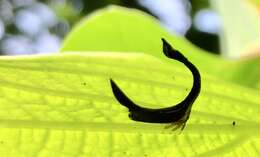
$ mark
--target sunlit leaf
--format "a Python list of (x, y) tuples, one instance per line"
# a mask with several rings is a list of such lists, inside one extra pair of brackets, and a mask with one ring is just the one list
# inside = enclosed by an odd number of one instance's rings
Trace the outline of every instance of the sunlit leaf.
[(148, 124), (131, 121), (128, 117), (128, 111), (116, 101), (112, 94), (108, 78), (113, 78), (119, 85), (135, 102), (144, 106), (156, 108), (170, 106), (182, 100), (190, 90), (192, 82), (192, 77), (188, 70), (181, 64), (177, 62), (170, 64), (151, 56), (140, 54), (106, 53), (72, 53), (44, 56), (22, 57), (0, 57), (0, 64), (0, 145), (0, 153), (7, 157), (18, 156), (34, 157), (55, 156), (140, 156), (154, 157), (163, 156), (167, 157), (200, 156), (259, 156), (259, 142), (260, 101), (259, 92), (224, 82), (208, 76), (202, 70), (202, 91), (192, 110), (191, 116), (184, 131), (180, 132), (164, 128), (165, 124)]

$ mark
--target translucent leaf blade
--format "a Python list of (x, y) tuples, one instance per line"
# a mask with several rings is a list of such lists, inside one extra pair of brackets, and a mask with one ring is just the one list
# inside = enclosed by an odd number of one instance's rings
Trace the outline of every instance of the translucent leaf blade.
[[(213, 156), (217, 154), (223, 156), (233, 156), (242, 155), (259, 156), (259, 132), (259, 96), (259, 92), (221, 81), (206, 75), (202, 70), (203, 86), (201, 94), (195, 104), (186, 128), (181, 134), (165, 129), (163, 124), (147, 124), (131, 121), (128, 117), (127, 109), (122, 106), (113, 98), (109, 84), (109, 77), (115, 79), (123, 90), (136, 102), (145, 106), (157, 108), (171, 105), (182, 100), (188, 92), (192, 83), (191, 75), (182, 64), (176, 63), (170, 64), (162, 62), (156, 58), (140, 54), (101, 53), (97, 54), (93, 53), (79, 54), (75, 53), (68, 53), (63, 55), (24, 57), (0, 57), (0, 85), (0, 109), (0, 152), (9, 156), (170, 156)], [(234, 120), (236, 125), (231, 125)]]

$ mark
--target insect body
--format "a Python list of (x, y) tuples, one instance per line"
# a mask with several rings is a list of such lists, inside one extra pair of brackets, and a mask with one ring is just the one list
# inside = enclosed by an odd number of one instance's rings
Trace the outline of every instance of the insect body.
[(157, 109), (153, 109), (142, 107), (136, 104), (126, 96), (123, 92), (111, 78), (110, 81), (113, 94), (119, 103), (129, 109), (129, 116), (132, 120), (137, 121), (151, 123), (170, 123), (174, 126), (174, 130), (180, 127), (183, 130), (188, 119), (190, 114), (192, 105), (198, 96), (200, 92), (201, 88), (201, 81), (200, 74), (197, 68), (184, 56), (178, 51), (172, 48), (170, 44), (165, 41), (167, 40), (162, 39), (163, 43), (163, 51), (166, 57), (182, 62), (192, 72), (193, 78), (193, 86), (190, 92), (186, 98), (181, 102), (171, 107), (161, 108)]

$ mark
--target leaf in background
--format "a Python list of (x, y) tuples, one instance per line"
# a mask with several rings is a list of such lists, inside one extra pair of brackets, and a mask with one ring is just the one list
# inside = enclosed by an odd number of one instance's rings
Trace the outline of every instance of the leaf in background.
[(97, 11), (83, 20), (77, 25), (73, 29), (66, 38), (60, 52), (72, 51), (85, 52), (90, 51), (100, 52), (109, 51), (125, 53), (131, 53), (136, 52), (148, 54), (164, 60), (165, 57), (160, 53), (161, 49), (161, 43), (160, 38), (163, 37), (170, 41), (174, 48), (178, 49), (186, 56), (191, 59), (196, 66), (208, 73), (223, 80), (227, 80), (238, 84), (260, 89), (260, 70), (259, 68), (260, 58), (256, 58), (253, 60), (246, 60), (232, 61), (223, 59), (215, 55), (212, 55), (201, 50), (189, 43), (186, 39), (167, 32), (159, 23), (156, 19), (140, 11), (115, 6), (111, 6)]
[(133, 9), (129, 9), (116, 6), (111, 6), (104, 9), (100, 9), (83, 20), (77, 25), (74, 28), (65, 39), (62, 47), (60, 51), (64, 53), (67, 51), (80, 51), (85, 52), (89, 51), (102, 52), (108, 52), (139, 53), (145, 53), (157, 57), (161, 59), (165, 59), (164, 55), (157, 52), (161, 52), (161, 38), (163, 37), (170, 41), (176, 49), (180, 50), (186, 56), (193, 59), (194, 63), (202, 68), (214, 71), (210, 67), (216, 63), (225, 63), (222, 60), (197, 48), (191, 44), (185, 39), (181, 37), (172, 35), (163, 28), (156, 19), (140, 11)]
[[(257, 10), (254, 3), (249, 3), (253, 1), (257, 3), (255, 0), (237, 0), (235, 3), (231, 1), (217, 0), (211, 0), (212, 5), (218, 12), (222, 20), (223, 29), (220, 35), (221, 39), (222, 52), (226, 57), (233, 58), (243, 58), (239, 60), (233, 65), (236, 66), (230, 73), (232, 73), (231, 80), (236, 83), (252, 87), (259, 90), (260, 88), (260, 68), (259, 70), (260, 63), (260, 59), (259, 55), (260, 51), (260, 17), (259, 10)], [(247, 57), (250, 56), (250, 58)]]
[(251, 55), (255, 55), (260, 53), (260, 15), (258, 11), (252, 5), (249, 0), (238, 0), (234, 1), (218, 0), (211, 0), (212, 7), (217, 10), (220, 15), (223, 29), (220, 35), (221, 41), (221, 46), (223, 55), (229, 58), (239, 58)]
[[(259, 156), (259, 143), (260, 101), (259, 92), (221, 81), (207, 76), (202, 70), (202, 91), (198, 99), (195, 103), (189, 120), (185, 129), (181, 134), (164, 129), (165, 125), (159, 124), (146, 124), (129, 120), (127, 109), (119, 104), (113, 97), (109, 83), (109, 78), (113, 78), (126, 93), (136, 102), (144, 106), (157, 108), (171, 105), (181, 101), (191, 88), (192, 76), (184, 66), (176, 61), (172, 64), (163, 62), (157, 58), (142, 54), (104, 53), (73, 53), (55, 55), (23, 57), (0, 57), (0, 66), (0, 153), (4, 156), (11, 157), (24, 156), (28, 157), (61, 156), (130, 156), (140, 156), (154, 157), (163, 156), (167, 157), (202, 156)], [(235, 120), (236, 126), (232, 125)]]

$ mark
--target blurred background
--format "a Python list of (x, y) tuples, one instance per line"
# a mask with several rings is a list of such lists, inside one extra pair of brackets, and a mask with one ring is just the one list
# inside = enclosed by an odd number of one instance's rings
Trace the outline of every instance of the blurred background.
[(219, 54), (219, 42), (218, 33), (222, 27), (217, 13), (211, 9), (207, 0), (198, 0), (194, 1), (190, 0), (162, 0), (158, 1), (148, 0), (133, 0), (129, 1), (121, 0), (38, 0), (0, 0), (0, 55), (7, 55), (31, 54), (48, 53), (52, 53), (57, 52), (63, 39), (73, 26), (75, 24), (83, 17), (100, 8), (113, 4), (119, 5), (131, 8), (136, 8), (144, 11), (159, 19), (163, 25), (170, 31), (181, 36), (184, 36), (193, 43), (200, 47), (213, 53)]

